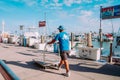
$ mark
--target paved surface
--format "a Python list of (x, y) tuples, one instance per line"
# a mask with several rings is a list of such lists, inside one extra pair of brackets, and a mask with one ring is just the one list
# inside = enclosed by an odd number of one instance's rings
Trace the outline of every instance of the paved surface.
[[(61, 74), (66, 72), (65, 71), (64, 65), (61, 69), (62, 70), (46, 69), (42, 69), (38, 66), (34, 64), (33, 59), (38, 58), (42, 60), (42, 56), (44, 52), (39, 50), (27, 47), (23, 47), (13, 44), (6, 44), (0, 43), (0, 59), (5, 60), (7, 61), (5, 62), (12, 71), (22, 80), (120, 80), (120, 66), (115, 65), (106, 63), (102, 63), (100, 62), (87, 60), (74, 58), (69, 58), (70, 67), (71, 71), (71, 76), (69, 77), (65, 77), (65, 76)], [(46, 58), (48, 59), (52, 59), (59, 60), (59, 57), (56, 55), (49, 52), (45, 52), (46, 54)], [(0, 78), (0, 80), (5, 80), (2, 78)]]

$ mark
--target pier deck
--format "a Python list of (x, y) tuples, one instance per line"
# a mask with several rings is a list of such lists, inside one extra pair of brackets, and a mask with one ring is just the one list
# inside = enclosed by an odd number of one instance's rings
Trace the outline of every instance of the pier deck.
[[(115, 65), (107, 63), (99, 63), (101, 62), (87, 60), (74, 58), (70, 58), (68, 59), (70, 64), (71, 75), (70, 77), (66, 77), (61, 74), (66, 72), (64, 66), (60, 69), (62, 70), (46, 69), (42, 69), (34, 64), (33, 59), (37, 58), (42, 59), (42, 53), (45, 51), (42, 51), (35, 49), (27, 47), (24, 47), (13, 44), (8, 44), (0, 43), (0, 59), (5, 60), (5, 62), (12, 71), (22, 80), (102, 80), (120, 80), (120, 66)], [(45, 52), (47, 53), (46, 56), (48, 59), (58, 59), (60, 58), (56, 55), (50, 54), (50, 52)], [(0, 79), (4, 80), (1, 76), (3, 75), (0, 75), (1, 78)]]

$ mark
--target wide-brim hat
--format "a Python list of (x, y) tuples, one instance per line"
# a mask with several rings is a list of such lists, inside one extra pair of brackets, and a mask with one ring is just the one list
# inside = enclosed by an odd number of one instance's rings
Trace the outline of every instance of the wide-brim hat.
[(57, 29), (61, 30), (65, 30), (65, 29), (61, 24)]

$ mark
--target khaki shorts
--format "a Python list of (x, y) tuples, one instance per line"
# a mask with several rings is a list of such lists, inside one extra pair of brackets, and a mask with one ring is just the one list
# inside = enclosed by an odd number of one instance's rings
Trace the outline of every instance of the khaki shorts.
[(60, 53), (61, 59), (62, 60), (67, 60), (67, 58), (69, 55), (70, 51), (64, 51)]

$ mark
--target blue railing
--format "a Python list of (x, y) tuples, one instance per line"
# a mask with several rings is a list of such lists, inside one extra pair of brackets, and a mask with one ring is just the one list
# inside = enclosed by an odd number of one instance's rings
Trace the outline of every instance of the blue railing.
[(0, 60), (0, 65), (7, 73), (12, 79), (13, 80), (20, 80), (18, 76), (3, 62), (5, 61)]

